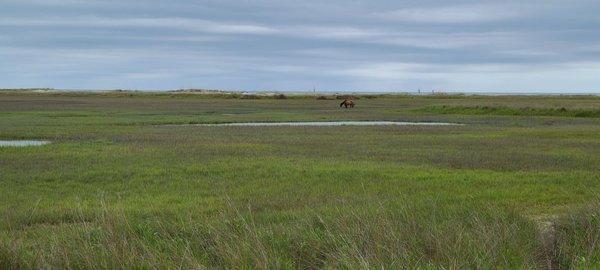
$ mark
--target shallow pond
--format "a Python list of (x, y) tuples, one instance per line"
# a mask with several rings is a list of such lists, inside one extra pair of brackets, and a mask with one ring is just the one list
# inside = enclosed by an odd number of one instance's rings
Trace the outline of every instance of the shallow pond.
[(45, 145), (50, 143), (50, 141), (38, 140), (0, 140), (0, 147), (17, 147), (34, 146), (38, 146)]
[(180, 125), (183, 126), (393, 126), (391, 125), (400, 126), (439, 126), (464, 125), (456, 123), (430, 122), (404, 122), (382, 121), (332, 121), (328, 122), (250, 122), (230, 123), (208, 124), (196, 124)]

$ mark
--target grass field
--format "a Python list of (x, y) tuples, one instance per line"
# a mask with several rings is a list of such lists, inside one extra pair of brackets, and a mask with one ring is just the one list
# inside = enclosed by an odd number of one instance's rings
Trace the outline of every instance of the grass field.
[[(0, 91), (0, 140), (43, 139), (54, 142), (40, 147), (0, 147), (0, 268), (105, 268), (258, 269), (373, 268), (448, 269), (479, 268), (560, 269), (600, 267), (600, 112), (600, 98), (589, 96), (556, 97), (526, 96), (420, 96), (386, 95), (359, 98), (354, 109), (339, 109), (339, 101), (311, 97), (267, 98), (248, 98), (212, 95), (124, 93), (45, 93)], [(175, 126), (171, 124), (265, 121), (334, 121), (338, 120), (369, 120), (454, 122), (464, 126), (260, 127), (227, 127)]]

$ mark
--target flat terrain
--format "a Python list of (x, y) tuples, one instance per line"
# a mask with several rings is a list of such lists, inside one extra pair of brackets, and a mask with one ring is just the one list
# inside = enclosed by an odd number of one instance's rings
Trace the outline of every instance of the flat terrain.
[[(462, 268), (522, 268), (531, 269), (600, 267), (600, 98), (589, 96), (558, 97), (496, 96), (360, 96), (354, 109), (339, 109), (339, 100), (308, 97), (270, 98), (183, 94), (108, 93), (44, 93), (0, 91), (0, 140), (52, 140), (51, 145), (0, 148), (0, 268), (256, 268), (261, 269), (294, 268), (391, 268), (451, 269)], [(341, 120), (460, 122), (463, 126), (222, 127), (182, 125), (207, 123), (296, 121), (336, 121)]]

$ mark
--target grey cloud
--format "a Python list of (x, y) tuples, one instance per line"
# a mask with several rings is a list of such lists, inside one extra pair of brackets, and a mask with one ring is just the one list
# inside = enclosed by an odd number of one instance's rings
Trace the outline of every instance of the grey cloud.
[(600, 66), (600, 22), (595, 15), (600, 9), (594, 1), (583, 0), (565, 1), (550, 0), (510, 1), (439, 1), (433, 0), (411, 1), (316, 1), (268, 0), (246, 1), (224, 0), (124, 1), (104, 0), (5, 0), (0, 11), (0, 78), (5, 87), (42, 86), (76, 88), (130, 88), (167, 89), (183, 87), (198, 87), (258, 90), (262, 89), (305, 90), (315, 85), (320, 89), (351, 90), (408, 90), (420, 88), (438, 88), (460, 90), (515, 90), (559, 91), (572, 89), (599, 90), (600, 80), (595, 74)]
[(42, 27), (56, 26), (61, 27), (110, 27), (114, 28), (123, 27), (139, 27), (162, 28), (177, 28), (186, 30), (230, 34), (266, 34), (275, 33), (276, 30), (268, 27), (252, 24), (233, 23), (219, 22), (199, 19), (181, 18), (120, 18), (98, 17), (92, 17), (58, 18), (36, 18), (32, 19), (20, 18), (6, 18), (0, 19), (0, 25), (5, 26), (19, 26)]
[(513, 6), (503, 6), (499, 4), (467, 4), (448, 6), (443, 5), (423, 8), (406, 8), (390, 11), (374, 13), (373, 17), (389, 20), (422, 23), (435, 23), (439, 24), (450, 23), (480, 23), (510, 19), (516, 18), (522, 16), (523, 10)]

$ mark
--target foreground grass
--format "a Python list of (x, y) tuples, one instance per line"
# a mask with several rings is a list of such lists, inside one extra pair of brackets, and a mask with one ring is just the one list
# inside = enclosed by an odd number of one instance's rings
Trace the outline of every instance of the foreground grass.
[[(311, 211), (284, 222), (267, 224), (249, 209), (230, 206), (217, 214), (218, 222), (190, 216), (181, 216), (172, 220), (153, 217), (147, 221), (131, 222), (122, 211), (104, 208), (95, 215), (87, 215), (82, 212), (64, 216), (61, 223), (47, 224), (48, 220), (37, 220), (33, 217), (24, 218), (12, 228), (14, 235), (34, 234), (36, 241), (35, 246), (25, 245), (22, 236), (5, 239), (0, 247), (0, 257), (5, 268), (69, 267), (74, 268), (258, 268), (262, 269), (283, 268), (435, 268), (441, 266), (452, 268), (537, 268), (544, 263), (544, 248), (536, 240), (538, 235), (534, 224), (514, 214), (490, 209), (479, 209), (473, 205), (452, 209), (431, 202), (422, 205), (417, 209), (406, 204), (393, 205), (375, 204), (364, 209), (334, 208), (323, 211)], [(28, 252), (33, 247), (47, 252)]]
[[(598, 109), (598, 100), (586, 98), (380, 97), (360, 100), (355, 110), (339, 110), (337, 101), (294, 98), (284, 100), (154, 96), (72, 96), (24, 95), (0, 95), (0, 139), (50, 139), (54, 144), (23, 148), (0, 148), (0, 268), (258, 268), (415, 268), (428, 269), (598, 267), (600, 259), (596, 238), (600, 225), (596, 217), (600, 182), (600, 120), (566, 116), (518, 116), (421, 113), (414, 110), (434, 106), (502, 106)], [(175, 127), (162, 124), (199, 122), (288, 121), (375, 120), (459, 122), (468, 125), (440, 127)]]
[(561, 267), (566, 268), (571, 267), (592, 269), (600, 267), (600, 204), (596, 202), (565, 216), (558, 220), (554, 228), (556, 237), (554, 255), (557, 259), (557, 261)]

